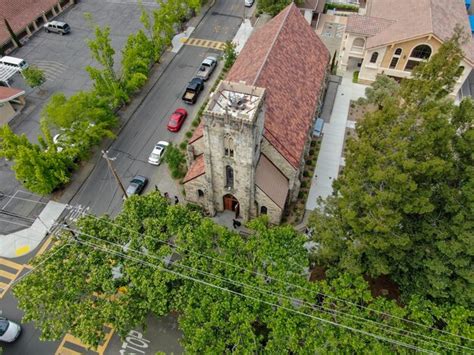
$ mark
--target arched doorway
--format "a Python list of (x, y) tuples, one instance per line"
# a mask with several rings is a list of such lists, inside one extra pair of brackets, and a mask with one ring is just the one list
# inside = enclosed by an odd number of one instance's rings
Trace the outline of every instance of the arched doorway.
[(223, 198), (224, 206), (224, 210), (230, 210), (235, 212), (237, 218), (239, 215), (240, 208), (238, 207), (240, 206), (238, 201), (234, 196), (230, 194), (226, 194)]

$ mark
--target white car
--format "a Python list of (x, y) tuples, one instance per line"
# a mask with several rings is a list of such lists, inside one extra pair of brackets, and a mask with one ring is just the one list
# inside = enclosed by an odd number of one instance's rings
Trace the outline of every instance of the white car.
[(148, 162), (153, 165), (159, 165), (166, 149), (166, 148), (169, 144), (168, 142), (164, 141), (159, 141), (154, 147), (154, 148), (148, 159)]
[(21, 332), (21, 326), (3, 317), (0, 317), (0, 341), (9, 343), (14, 341), (17, 339)]
[(252, 6), (254, 2), (254, 0), (244, 0), (245, 2), (245, 7), (252, 7)]

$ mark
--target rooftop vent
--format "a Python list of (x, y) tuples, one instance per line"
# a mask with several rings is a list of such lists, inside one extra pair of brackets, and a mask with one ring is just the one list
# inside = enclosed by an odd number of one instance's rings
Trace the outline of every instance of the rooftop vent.
[(247, 96), (234, 93), (230, 93), (228, 98), (228, 102), (227, 104), (231, 109), (238, 110), (242, 110), (246, 109), (248, 100)]

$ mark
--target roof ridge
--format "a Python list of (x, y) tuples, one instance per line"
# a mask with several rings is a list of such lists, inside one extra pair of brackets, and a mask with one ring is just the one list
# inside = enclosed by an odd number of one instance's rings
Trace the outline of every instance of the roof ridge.
[(433, 2), (432, 0), (428, 0), (429, 2), (429, 17), (431, 25), (431, 33), (434, 33), (434, 29), (433, 16)]
[(275, 34), (275, 36), (270, 47), (269, 48), (268, 52), (266, 54), (261, 66), (258, 71), (256, 75), (252, 84), (250, 85), (255, 86), (258, 79), (261, 73), (267, 62), (269, 55), (274, 47), (275, 43), (278, 38), (285, 23), (293, 6), (295, 6), (293, 2), (288, 6), (288, 8), (287, 12), (285, 15), (278, 30)]

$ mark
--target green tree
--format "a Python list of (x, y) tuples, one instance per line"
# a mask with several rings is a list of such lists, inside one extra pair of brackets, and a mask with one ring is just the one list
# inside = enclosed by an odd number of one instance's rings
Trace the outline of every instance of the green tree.
[(184, 178), (186, 172), (185, 167), (186, 169), (186, 160), (184, 154), (180, 150), (180, 149), (172, 144), (170, 144), (167, 148), (165, 153), (164, 160), (168, 165), (171, 171), (172, 177), (176, 179)]
[[(270, 227), (265, 217), (248, 223), (250, 234), (245, 237), (223, 227), (182, 205), (170, 205), (158, 192), (142, 196), (131, 196), (125, 203), (123, 211), (113, 220), (106, 216), (100, 218), (88, 216), (78, 221), (78, 230), (72, 232), (65, 230), (54, 247), (33, 261), (37, 268), (14, 287), (14, 292), (25, 315), (24, 321), (34, 321), (42, 331), (43, 339), (59, 339), (68, 332), (95, 347), (104, 336), (102, 324), (111, 324), (123, 337), (136, 326), (142, 325), (149, 314), (160, 317), (175, 309), (179, 315), (179, 326), (184, 331), (183, 344), (187, 352), (196, 353), (303, 353), (330, 352), (353, 353), (361, 352), (384, 353), (405, 352), (402, 347), (320, 321), (331, 321), (392, 339), (407, 342), (431, 351), (443, 351), (442, 339), (454, 344), (472, 346), (466, 338), (472, 338), (473, 328), (469, 321), (474, 314), (472, 309), (436, 305), (420, 297), (411, 298), (403, 307), (383, 297), (373, 298), (364, 277), (347, 274), (317, 282), (309, 282), (304, 270), (308, 260), (303, 244), (306, 239), (289, 226)], [(410, 338), (402, 335), (415, 331), (421, 336)], [(423, 336), (436, 337), (436, 342), (425, 342)], [(457, 336), (439, 333), (439, 328)], [(424, 327), (403, 320), (421, 322)], [(401, 331), (395, 333), (385, 325)], [(304, 313), (318, 318), (308, 318)]]
[[(269, 15), (274, 16), (276, 15), (292, 2), (293, 1), (287, 0), (258, 0), (257, 5), (258, 9), (262, 12), (268, 13)], [(302, 3), (302, 0), (298, 0), (294, 2), (298, 5)]]
[(384, 82), (388, 85), (373, 89), (367, 101), (378, 104), (378, 109), (370, 113), (357, 125), (356, 138), (348, 139), (345, 169), (334, 185), (336, 195), (328, 201), (326, 207), (314, 216), (311, 223), (315, 230), (315, 239), (322, 245), (317, 254), (341, 270), (375, 276), (388, 274), (399, 283), (406, 297), (416, 294), (432, 298), (437, 301), (470, 306), (474, 300), (474, 274), (471, 267), (474, 253), (472, 239), (474, 232), (474, 176), (473, 171), (474, 123), (474, 105), (470, 99), (463, 100), (458, 107), (447, 97), (458, 77), (461, 56), (460, 36), (456, 35), (447, 41), (429, 61), (416, 67), (411, 79), (403, 81), (399, 89), (393, 81), (382, 77), (377, 80), (377, 86)]
[(236, 45), (231, 41), (226, 41), (224, 51), (224, 69), (227, 70), (231, 68), (235, 61), (237, 57), (236, 49)]
[(111, 44), (110, 33), (110, 27), (106, 26), (103, 28), (93, 23), (90, 14), (86, 14), (86, 19), (90, 22), (91, 26), (94, 30), (95, 38), (86, 40), (93, 58), (100, 64), (102, 68), (96, 68), (91, 66), (87, 66), (86, 69), (94, 83), (94, 89), (98, 95), (109, 99), (112, 107), (116, 107), (127, 102), (129, 98), (124, 89), (114, 69), (114, 59), (115, 51)]
[(45, 77), (44, 73), (41, 69), (36, 66), (32, 65), (31, 64), (28, 68), (22, 71), (22, 74), (25, 79), (25, 80), (30, 87), (34, 88), (39, 86), (44, 83), (45, 79)]

